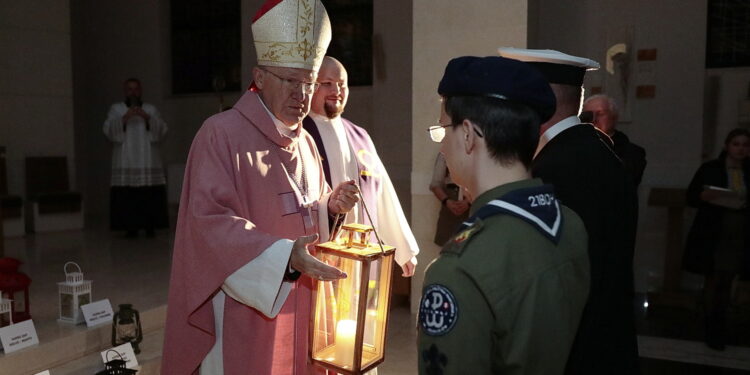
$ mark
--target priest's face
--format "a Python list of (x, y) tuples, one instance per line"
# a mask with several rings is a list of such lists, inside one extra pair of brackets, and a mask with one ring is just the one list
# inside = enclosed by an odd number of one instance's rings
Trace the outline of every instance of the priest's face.
[(315, 87), (316, 72), (311, 70), (295, 68), (260, 66), (254, 69), (254, 81), (259, 90), (260, 95), (264, 103), (271, 113), (286, 125), (291, 127), (301, 122), (303, 118), (307, 116), (311, 105), (311, 100)]
[(142, 90), (140, 82), (133, 80), (129, 80), (125, 82), (123, 88), (125, 98), (132, 97), (141, 99), (142, 94)]
[(319, 87), (313, 97), (312, 104), (312, 111), (317, 114), (326, 116), (329, 118), (334, 118), (341, 115), (345, 108), (347, 101), (349, 92), (348, 85), (348, 75), (343, 65), (338, 61), (330, 57), (325, 57), (319, 71), (317, 80)]

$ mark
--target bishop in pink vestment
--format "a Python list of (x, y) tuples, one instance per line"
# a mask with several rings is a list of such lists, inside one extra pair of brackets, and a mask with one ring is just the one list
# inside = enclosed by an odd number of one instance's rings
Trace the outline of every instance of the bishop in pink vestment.
[[(248, 91), (231, 110), (213, 116), (206, 121), (196, 136), (189, 154), (179, 212), (170, 287), (163, 370), (165, 374), (193, 374), (214, 344), (214, 317), (212, 299), (230, 275), (257, 257), (276, 242), (318, 232), (318, 218), (327, 206), (325, 194), (327, 188), (317, 152), (311, 137), (298, 126), (293, 138), (281, 136), (256, 93)], [(223, 354), (225, 374), (305, 374), (309, 372), (307, 361), (307, 340), (308, 330), (312, 279), (303, 275), (293, 285), (277, 316), (270, 317), (232, 298), (225, 298), (223, 309)], [(312, 206), (313, 226), (307, 217), (297, 187), (284, 169), (284, 164), (304, 164), (311, 196), (321, 203)], [(285, 268), (281, 268), (274, 280), (263, 284), (281, 289)], [(302, 159), (295, 159), (296, 149)]]
[[(308, 355), (312, 279), (308, 276), (339, 278), (345, 275), (338, 270), (316, 261), (306, 253), (303, 238), (317, 234), (326, 239), (328, 235), (328, 207), (344, 213), (357, 201), (353, 186), (336, 188), (332, 193), (326, 182), (314, 141), (299, 123), (309, 111), (315, 76), (330, 39), (330, 23), (320, 0), (268, 0), (252, 22), (259, 66), (253, 69), (254, 84), (231, 109), (208, 118), (195, 136), (188, 159), (180, 204), (171, 275), (162, 369), (162, 374), (261, 375), (309, 374), (313, 372)], [(299, 45), (307, 48), (293, 48), (291, 53), (277, 54), (278, 45)], [(293, 267), (304, 273), (297, 280)]]

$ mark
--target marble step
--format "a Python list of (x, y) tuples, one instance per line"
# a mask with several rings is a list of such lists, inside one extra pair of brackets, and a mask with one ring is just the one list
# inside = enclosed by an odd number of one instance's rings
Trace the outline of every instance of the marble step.
[[(8, 354), (0, 354), (0, 374), (17, 375), (32, 375), (45, 370), (63, 367), (82, 359), (81, 366), (85, 366), (87, 357), (98, 358), (101, 364), (99, 353), (104, 350), (111, 347), (111, 324), (106, 324), (88, 329), (85, 325), (72, 326), (52, 321), (50, 322), (35, 322), (40, 344), (36, 346)], [(142, 345), (147, 346), (156, 345), (150, 349), (148, 354), (144, 351), (137, 358), (144, 357), (143, 366), (145, 371), (155, 364), (148, 364), (157, 357), (161, 357), (161, 349), (163, 338), (163, 332), (166, 315), (166, 304), (159, 307), (140, 313), (144, 337)], [(80, 369), (67, 373), (71, 374), (92, 374), (97, 371), (87, 372)], [(59, 374), (51, 371), (51, 375)]]
[[(137, 356), (139, 364), (138, 375), (160, 375), (162, 352), (162, 346), (164, 334), (164, 328), (145, 335), (140, 345), (141, 351)], [(69, 375), (94, 374), (104, 369), (101, 357), (100, 352), (96, 352), (83, 357), (60, 366), (49, 369), (51, 375)]]

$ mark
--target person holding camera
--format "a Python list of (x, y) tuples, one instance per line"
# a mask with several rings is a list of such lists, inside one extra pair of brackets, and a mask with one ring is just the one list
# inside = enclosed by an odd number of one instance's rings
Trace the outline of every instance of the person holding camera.
[(136, 237), (139, 229), (144, 229), (147, 237), (153, 237), (155, 229), (168, 228), (168, 220), (166, 194), (166, 180), (161, 158), (157, 145), (166, 135), (167, 125), (162, 119), (156, 107), (142, 101), (142, 91), (141, 82), (135, 78), (128, 78), (123, 85), (125, 100), (112, 105), (103, 126), (104, 135), (113, 143), (110, 207), (110, 221), (111, 229), (117, 231), (126, 231), (128, 237)]

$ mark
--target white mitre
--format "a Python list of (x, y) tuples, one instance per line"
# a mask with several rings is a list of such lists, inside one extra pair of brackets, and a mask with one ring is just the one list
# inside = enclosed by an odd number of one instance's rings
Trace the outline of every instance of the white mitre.
[(298, 68), (318, 71), (331, 39), (331, 25), (326, 11), (320, 0), (267, 0), (255, 16), (252, 25), (252, 30), (256, 51), (258, 65)]

